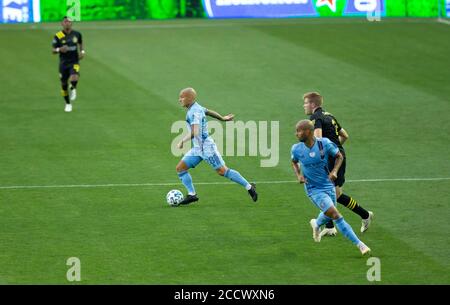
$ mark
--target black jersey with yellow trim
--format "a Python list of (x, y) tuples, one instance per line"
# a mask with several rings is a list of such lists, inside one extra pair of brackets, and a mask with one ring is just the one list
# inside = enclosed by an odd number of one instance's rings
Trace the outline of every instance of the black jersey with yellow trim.
[(315, 128), (322, 128), (322, 136), (327, 138), (337, 145), (340, 150), (345, 151), (339, 140), (339, 132), (342, 128), (335, 117), (332, 114), (325, 111), (320, 107), (315, 110), (315, 111), (310, 117), (311, 122), (312, 120)]
[(61, 31), (57, 32), (54, 37), (51, 45), (55, 48), (59, 48), (66, 45), (69, 50), (65, 53), (60, 52), (60, 60), (61, 64), (78, 63), (79, 59), (78, 48), (78, 44), (82, 44), (82, 36), (80, 32), (73, 30), (69, 33), (65, 33), (67, 32)]

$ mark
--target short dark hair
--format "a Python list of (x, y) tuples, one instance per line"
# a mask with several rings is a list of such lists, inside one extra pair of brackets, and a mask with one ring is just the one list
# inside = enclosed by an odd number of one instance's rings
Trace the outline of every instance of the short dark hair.
[(307, 119), (306, 119), (299, 121), (296, 125), (296, 130), (301, 129), (309, 129), (310, 131), (314, 131), (314, 125), (312, 121)]
[(65, 15), (62, 19), (63, 22), (65, 19), (66, 19), (72, 22), (72, 19), (70, 17), (66, 16)]

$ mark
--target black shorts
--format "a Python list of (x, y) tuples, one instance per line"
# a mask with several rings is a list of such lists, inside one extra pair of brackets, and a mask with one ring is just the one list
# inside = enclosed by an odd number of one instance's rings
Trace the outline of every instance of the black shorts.
[(61, 63), (59, 67), (59, 70), (61, 82), (66, 83), (70, 76), (74, 74), (79, 75), (80, 66), (79, 63)]
[[(337, 174), (337, 178), (334, 182), (335, 186), (337, 186), (341, 187), (344, 185), (345, 181), (346, 162), (346, 158), (345, 153), (340, 152), (343, 154), (344, 158), (343, 162)], [(334, 158), (330, 158), (328, 161), (328, 165), (330, 172), (334, 167), (335, 160)]]

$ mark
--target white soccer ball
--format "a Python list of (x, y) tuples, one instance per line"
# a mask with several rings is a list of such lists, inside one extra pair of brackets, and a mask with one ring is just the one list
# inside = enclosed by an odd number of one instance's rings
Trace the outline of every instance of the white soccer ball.
[(171, 206), (178, 206), (180, 203), (184, 198), (184, 197), (181, 191), (177, 190), (172, 190), (170, 191), (169, 191), (166, 197), (167, 203)]

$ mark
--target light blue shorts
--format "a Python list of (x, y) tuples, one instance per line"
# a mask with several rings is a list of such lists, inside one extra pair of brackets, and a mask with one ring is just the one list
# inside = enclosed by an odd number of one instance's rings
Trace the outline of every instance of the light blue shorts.
[(210, 143), (205, 143), (202, 147), (203, 149), (196, 147), (191, 148), (184, 156), (182, 159), (184, 163), (189, 167), (187, 168), (193, 168), (197, 166), (201, 161), (205, 161), (212, 167), (216, 170), (226, 165), (220, 153), (217, 148), (216, 144), (214, 142)]
[(333, 206), (336, 206), (336, 196), (335, 189), (331, 189), (333, 190), (328, 190), (316, 191), (309, 194), (308, 195), (308, 196), (315, 206), (319, 208), (322, 212), (326, 212), (327, 210)]

